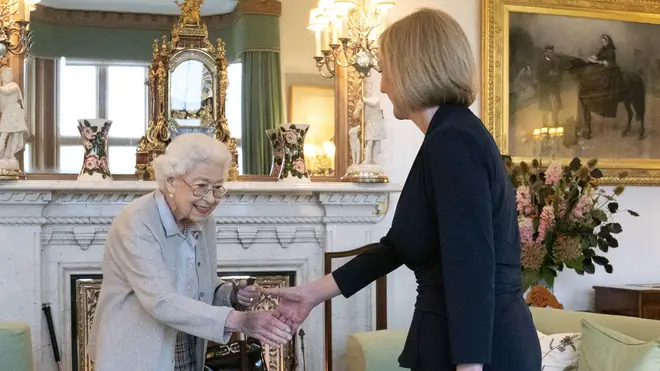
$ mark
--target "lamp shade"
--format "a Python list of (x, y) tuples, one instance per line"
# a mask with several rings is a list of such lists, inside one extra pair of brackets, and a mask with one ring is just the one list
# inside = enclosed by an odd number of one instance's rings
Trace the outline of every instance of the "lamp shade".
[(322, 14), (322, 10), (315, 8), (310, 10), (310, 14), (309, 23), (307, 28), (311, 30), (317, 30), (321, 31), (325, 29), (330, 19)]

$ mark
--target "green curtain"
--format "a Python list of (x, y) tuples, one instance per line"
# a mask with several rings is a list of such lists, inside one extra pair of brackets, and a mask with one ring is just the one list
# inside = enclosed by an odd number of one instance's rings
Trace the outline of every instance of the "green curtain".
[(241, 144), (243, 153), (242, 160), (242, 174), (259, 175), (270, 175), (272, 156), (271, 144), (265, 134), (265, 130), (274, 128), (283, 122), (283, 112), (280, 58), (279, 52), (263, 50), (243, 52), (242, 63), (243, 90), (242, 111), (242, 133)]

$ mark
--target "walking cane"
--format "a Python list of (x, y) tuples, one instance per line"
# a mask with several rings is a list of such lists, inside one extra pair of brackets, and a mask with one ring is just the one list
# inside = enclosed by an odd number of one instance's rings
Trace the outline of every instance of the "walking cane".
[(61, 357), (55, 332), (49, 303), (45, 303), (42, 305), (42, 309), (45, 315), (47, 322), (51, 343), (52, 349), (54, 354), (54, 358), (57, 364), (59, 371), (63, 371), (63, 366), (61, 361)]

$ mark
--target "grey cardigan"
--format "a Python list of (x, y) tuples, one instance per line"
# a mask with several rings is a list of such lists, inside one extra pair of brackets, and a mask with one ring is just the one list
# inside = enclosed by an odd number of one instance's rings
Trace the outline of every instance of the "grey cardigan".
[(114, 221), (109, 231), (103, 259), (103, 281), (86, 352), (94, 362), (96, 371), (138, 371), (155, 370), (162, 371), (174, 369), (174, 350), (177, 332), (181, 331), (198, 337), (196, 346), (197, 368), (204, 364), (206, 345), (205, 339), (220, 343), (226, 343), (231, 335), (225, 328), (226, 317), (232, 311), (230, 297), (233, 287), (217, 278), (216, 228), (214, 218), (210, 217), (198, 227), (201, 232), (196, 248), (196, 260), (199, 283), (198, 301), (177, 293), (176, 286), (178, 265), (176, 249), (180, 247), (184, 237), (180, 232), (169, 209), (165, 211), (158, 207), (158, 199), (165, 200), (160, 192), (156, 191), (133, 201), (123, 209)]

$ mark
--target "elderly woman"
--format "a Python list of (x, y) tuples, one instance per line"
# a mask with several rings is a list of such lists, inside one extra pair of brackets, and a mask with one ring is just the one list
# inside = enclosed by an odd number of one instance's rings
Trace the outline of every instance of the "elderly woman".
[(260, 296), (260, 288), (243, 284), (238, 287), (217, 279), (216, 223), (211, 215), (227, 192), (223, 186), (230, 164), (231, 154), (224, 144), (204, 134), (184, 134), (173, 140), (165, 153), (154, 160), (158, 189), (132, 202), (118, 215), (109, 231), (103, 261), (103, 281), (87, 350), (98, 371), (136, 371), (155, 370), (198, 371), (204, 368), (206, 340), (225, 344), (233, 332), (241, 332), (274, 347), (291, 340), (291, 329), (267, 312), (243, 312), (233, 308), (254, 305)]
[(463, 31), (455, 20), (440, 10), (422, 9), (392, 24), (380, 37), (381, 89), (392, 100), (395, 117), (402, 120), (410, 119), (424, 134), (424, 139), (402, 191), (389, 232), (369, 249), (329, 275), (303, 287), (263, 290), (281, 297), (276, 315), (296, 328), (316, 305), (340, 294), (349, 297), (375, 280), (404, 264), (416, 274), (418, 293), (410, 331), (399, 361), (401, 367), (419, 371), (541, 371), (541, 355), (539, 342), (529, 309), (523, 300), (521, 288), (520, 238), (518, 229), (515, 192), (503, 165), (499, 151), (489, 131), (468, 107), (473, 103), (475, 67), (471, 48)]

